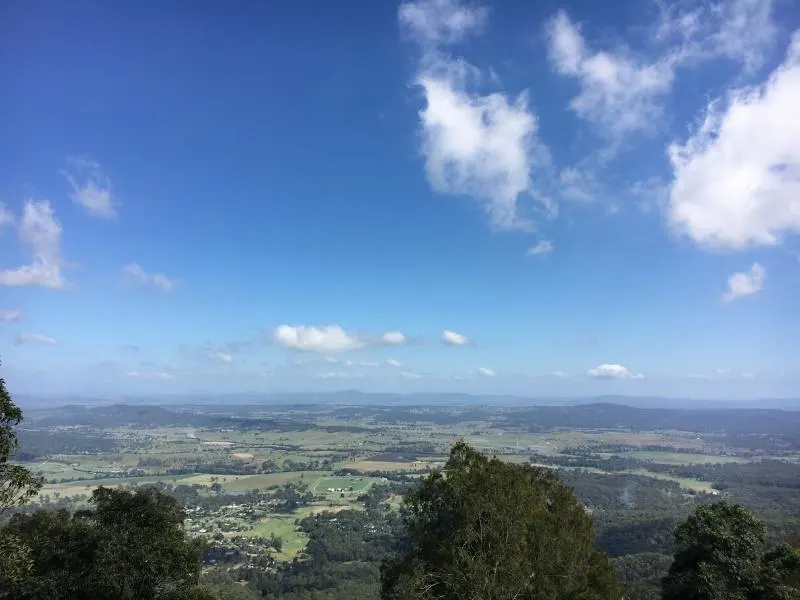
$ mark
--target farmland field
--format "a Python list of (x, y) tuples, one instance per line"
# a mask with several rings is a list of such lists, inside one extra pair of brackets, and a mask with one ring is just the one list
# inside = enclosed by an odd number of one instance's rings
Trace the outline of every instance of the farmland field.
[(794, 486), (800, 478), (800, 420), (793, 425), (785, 414), (778, 420), (759, 421), (760, 414), (713, 413), (705, 418), (686, 419), (684, 411), (659, 415), (656, 422), (635, 409), (603, 405), (567, 409), (467, 407), (368, 407), (352, 406), (274, 407), (252, 406), (196, 407), (176, 413), (157, 407), (111, 407), (94, 409), (102, 414), (89, 425), (80, 422), (87, 413), (72, 414), (69, 409), (26, 414), (31, 431), (21, 430), (22, 447), (29, 449), (28, 467), (47, 481), (27, 510), (43, 507), (83, 508), (97, 486), (128, 487), (152, 486), (177, 498), (186, 509), (185, 532), (210, 540), (207, 568), (246, 569), (252, 563), (269, 570), (316, 560), (315, 552), (348, 566), (366, 558), (357, 549), (380, 540), (391, 540), (405, 493), (428, 474), (443, 469), (452, 444), (462, 439), (492, 458), (554, 470), (571, 487), (596, 525), (598, 544), (614, 557), (634, 556), (643, 562), (668, 552), (673, 527), (698, 504), (722, 498), (741, 503), (769, 519), (772, 535), (800, 530), (800, 506)]
[(322, 477), (316, 480), (311, 486), (311, 491), (320, 494), (329, 494), (340, 493), (357, 494), (366, 491), (373, 484), (373, 480), (367, 477), (349, 476), (343, 477)]
[(637, 451), (626, 452), (626, 456), (655, 463), (676, 465), (685, 464), (702, 464), (743, 463), (748, 461), (744, 458), (732, 456), (712, 455), (689, 453), (676, 453), (653, 451)]

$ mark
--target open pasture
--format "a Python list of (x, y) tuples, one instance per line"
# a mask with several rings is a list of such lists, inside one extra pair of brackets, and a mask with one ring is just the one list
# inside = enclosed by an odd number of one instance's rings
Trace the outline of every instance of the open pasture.
[(312, 493), (321, 495), (326, 494), (360, 494), (368, 490), (373, 484), (375, 480), (372, 478), (364, 476), (330, 476), (318, 478), (311, 487)]
[(743, 463), (748, 462), (746, 459), (738, 457), (693, 453), (675, 452), (675, 453), (656, 451), (631, 451), (618, 454), (618, 456), (634, 458), (640, 460), (647, 461), (659, 464), (674, 465), (713, 464), (738, 463)]

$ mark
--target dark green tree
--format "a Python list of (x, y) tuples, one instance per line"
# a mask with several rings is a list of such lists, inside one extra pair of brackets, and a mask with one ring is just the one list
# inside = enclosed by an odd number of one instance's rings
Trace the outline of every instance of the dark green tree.
[(22, 421), (22, 410), (15, 405), (6, 387), (4, 378), (0, 378), (0, 517), (8, 509), (23, 504), (31, 497), (37, 494), (42, 484), (42, 480), (33, 476), (24, 466), (9, 464), (18, 446), (18, 439), (14, 428)]
[[(25, 467), (9, 463), (18, 447), (18, 439), (14, 428), (22, 421), (22, 411), (14, 403), (6, 387), (4, 378), (0, 378), (0, 519), (10, 509), (23, 504), (38, 493), (43, 479), (34, 477)], [(31, 563), (30, 549), (17, 537), (9, 535), (0, 539), (0, 598), (3, 594), (2, 589), (24, 578), (29, 570)]]
[(679, 547), (669, 572), (662, 582), (662, 600), (779, 600), (800, 599), (800, 554), (785, 544), (765, 553), (766, 526), (740, 505), (718, 502), (713, 504), (699, 507), (689, 518), (676, 529), (675, 537)]
[(8, 584), (7, 591), (12, 598), (23, 600), (65, 599), (85, 600), (184, 599), (209, 597), (196, 588), (201, 566), (203, 542), (187, 539), (183, 530), (184, 511), (173, 498), (150, 488), (133, 492), (100, 487), (95, 490), (91, 500), (93, 507), (71, 515), (64, 510), (58, 512), (41, 510), (29, 515), (16, 514), (0, 533), (0, 539), (19, 539), (29, 548), (30, 569), (25, 578)]
[(800, 550), (787, 544), (782, 544), (764, 554), (757, 593), (753, 595), (754, 600), (800, 600)]
[(622, 597), (621, 589), (606, 555), (594, 547), (594, 535), (589, 517), (571, 492), (551, 470), (511, 464), (495, 459), (489, 459), (461, 441), (452, 448), (444, 473), (435, 473), (424, 479), (419, 487), (405, 496), (407, 542), (398, 559), (382, 568), (382, 599), (387, 600), (413, 599), (428, 600), (486, 600), (514, 598), (520, 600), (611, 600)]

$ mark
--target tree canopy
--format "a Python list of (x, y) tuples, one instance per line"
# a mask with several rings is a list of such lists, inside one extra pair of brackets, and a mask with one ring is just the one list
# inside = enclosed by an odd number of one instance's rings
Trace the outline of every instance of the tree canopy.
[(9, 462), (17, 449), (19, 443), (15, 428), (22, 420), (22, 410), (15, 405), (6, 387), (4, 378), (0, 378), (0, 515), (8, 509), (22, 504), (29, 498), (37, 493), (42, 483), (41, 479), (33, 477), (29, 471), (20, 465), (14, 465)]
[(433, 473), (405, 497), (407, 539), (398, 559), (386, 564), (382, 571), (382, 599), (387, 600), (415, 599), (434, 600), (486, 600), (515, 598), (521, 600), (607, 600), (622, 597), (621, 589), (606, 555), (594, 547), (594, 536), (590, 519), (572, 493), (550, 469), (511, 464), (487, 457), (460, 441), (452, 449), (443, 473)]
[(766, 526), (742, 507), (724, 501), (696, 508), (696, 512), (676, 529), (675, 537), (679, 547), (672, 565), (662, 584), (662, 600), (800, 600), (800, 552), (785, 544), (765, 552)]
[(0, 534), (0, 547), (6, 539), (22, 540), (31, 566), (24, 576), (3, 583), (7, 594), (18, 600), (60, 599), (91, 600), (189, 599), (206, 597), (195, 588), (201, 570), (202, 541), (186, 539), (183, 529), (184, 511), (173, 498), (152, 489), (132, 491), (101, 488), (95, 489), (91, 501), (94, 507), (71, 514), (67, 510), (53, 511), (41, 510), (29, 515), (15, 514)]
[[(42, 484), (42, 480), (33, 476), (25, 467), (9, 463), (19, 445), (15, 428), (22, 420), (22, 411), (14, 403), (6, 387), (4, 378), (0, 378), (0, 518), (9, 509), (23, 504), (38, 492)], [(28, 571), (31, 561), (30, 550), (16, 536), (8, 535), (0, 538), (0, 587), (6, 583), (20, 580)]]

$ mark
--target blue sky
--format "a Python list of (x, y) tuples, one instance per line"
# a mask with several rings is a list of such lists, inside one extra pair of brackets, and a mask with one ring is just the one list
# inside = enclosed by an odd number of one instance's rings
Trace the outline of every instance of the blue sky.
[(788, 0), (697, 2), (564, 3), (421, 0), (398, 3), (244, 2), (233, 8), (210, 2), (11, 2), (0, 5), (0, 202), (0, 332), (3, 375), (16, 393), (87, 395), (342, 389), (519, 393), (532, 396), (620, 394), (734, 398), (798, 396), (800, 380), (800, 9)]

